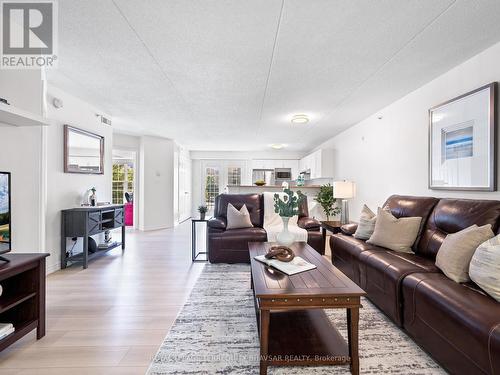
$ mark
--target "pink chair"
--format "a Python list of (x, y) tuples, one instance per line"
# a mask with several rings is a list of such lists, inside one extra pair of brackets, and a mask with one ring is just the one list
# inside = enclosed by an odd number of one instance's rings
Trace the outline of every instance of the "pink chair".
[(134, 206), (132, 202), (129, 202), (124, 204), (125, 212), (125, 225), (128, 226), (133, 226), (133, 208)]

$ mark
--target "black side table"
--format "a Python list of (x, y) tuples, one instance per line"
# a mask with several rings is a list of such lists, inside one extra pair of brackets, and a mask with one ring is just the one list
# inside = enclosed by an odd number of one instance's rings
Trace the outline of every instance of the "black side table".
[[(204, 262), (208, 261), (208, 233), (206, 233), (205, 240), (206, 244), (205, 251), (197, 251), (197, 245), (196, 247), (197, 239), (196, 232), (197, 224), (200, 223), (205, 223), (206, 229), (207, 232), (208, 230), (208, 219), (192, 219), (192, 261), (195, 262)], [(198, 259), (199, 255), (204, 255), (203, 259)]]
[(340, 221), (321, 221), (320, 223), (322, 231), (323, 241), (326, 241), (326, 232), (329, 231), (335, 234), (341, 232), (341, 230), (340, 229), (342, 225)]

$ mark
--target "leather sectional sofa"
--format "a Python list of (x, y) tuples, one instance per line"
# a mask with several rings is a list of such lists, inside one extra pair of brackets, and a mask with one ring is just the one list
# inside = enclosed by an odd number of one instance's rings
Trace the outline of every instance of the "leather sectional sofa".
[[(263, 194), (221, 194), (215, 198), (214, 217), (208, 221), (208, 253), (210, 263), (250, 263), (248, 245), (249, 242), (263, 242), (267, 241), (267, 234), (263, 227), (264, 209)], [(325, 246), (323, 238), (320, 231), (320, 223), (315, 219), (308, 217), (308, 211), (307, 202), (305, 199), (299, 209), (300, 212), (298, 221), (298, 225), (308, 231), (308, 244), (321, 254), (324, 254)], [(247, 206), (254, 228), (234, 229), (226, 230), (227, 216), (226, 217), (228, 203), (230, 203), (239, 210), (244, 204)]]
[(474, 224), (480, 225), (491, 224), (495, 233), (499, 234), (500, 218), (500, 201), (453, 199), (440, 199), (428, 197), (392, 196), (385, 203), (396, 217), (419, 216), (423, 218), (421, 231), (413, 247), (414, 254), (399, 253), (369, 244), (352, 236), (357, 224), (350, 224), (343, 227), (343, 233), (333, 235), (330, 240), (333, 264), (365, 290), (369, 299), (375, 304), (396, 324), (403, 329), (423, 348), (452, 374), (500, 374), (500, 303), (489, 296), (473, 283), (459, 284), (447, 278), (435, 265), (435, 257), (446, 234), (457, 232)]

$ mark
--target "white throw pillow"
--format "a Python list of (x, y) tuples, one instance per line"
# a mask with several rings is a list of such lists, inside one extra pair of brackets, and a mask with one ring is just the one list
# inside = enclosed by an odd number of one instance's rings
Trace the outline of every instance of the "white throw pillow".
[(457, 283), (461, 283), (470, 281), (469, 272), (469, 265), (476, 249), (484, 242), (495, 236), (489, 224), (480, 227), (474, 225), (463, 230), (452, 234), (448, 234), (441, 245), (437, 254), (435, 265), (448, 277)]
[(375, 213), (365, 204), (362, 209), (360, 218), (358, 226), (353, 236), (358, 239), (364, 240), (368, 240), (370, 238), (374, 231), (377, 217)]
[(497, 301), (500, 302), (500, 235), (497, 236), (481, 244), (475, 252), (470, 263), (469, 272), (469, 276), (476, 284)]
[(387, 248), (395, 251), (409, 253), (413, 252), (411, 248), (415, 242), (419, 232), (422, 219), (421, 217), (407, 217), (397, 218), (388, 211), (378, 207), (377, 217), (374, 232), (367, 242), (371, 244)]
[(227, 210), (227, 224), (226, 229), (232, 229), (249, 228), (253, 227), (248, 210), (245, 204), (238, 210), (230, 203), (228, 203)]

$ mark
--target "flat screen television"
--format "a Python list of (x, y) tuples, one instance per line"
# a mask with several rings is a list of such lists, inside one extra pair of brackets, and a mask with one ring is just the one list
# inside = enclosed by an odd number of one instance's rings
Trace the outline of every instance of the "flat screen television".
[[(0, 172), (0, 254), (1, 254), (11, 251), (11, 180), (10, 182), (11, 176), (9, 172)], [(0, 260), (7, 260), (4, 258), (0, 257)]]

